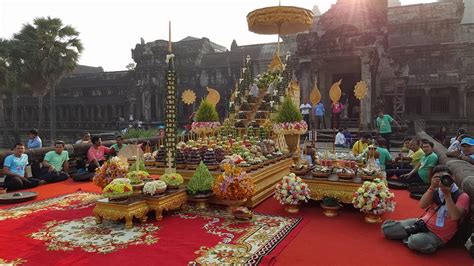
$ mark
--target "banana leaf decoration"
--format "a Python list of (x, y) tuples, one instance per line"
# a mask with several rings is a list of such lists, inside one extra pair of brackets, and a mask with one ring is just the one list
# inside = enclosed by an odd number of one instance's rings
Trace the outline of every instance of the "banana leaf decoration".
[(329, 92), (330, 98), (333, 102), (334, 103), (338, 102), (340, 100), (342, 92), (341, 91), (340, 84), (342, 83), (342, 79), (340, 79), (340, 80), (334, 83), (331, 87)]
[(355, 85), (354, 89), (354, 93), (356, 98), (360, 100), (362, 100), (367, 95), (368, 91), (368, 86), (366, 82), (364, 81), (360, 81)]
[(310, 95), (310, 99), (312, 104), (314, 105), (318, 104), (321, 100), (321, 94), (318, 88), (316, 87), (318, 86), (315, 86), (312, 91)]

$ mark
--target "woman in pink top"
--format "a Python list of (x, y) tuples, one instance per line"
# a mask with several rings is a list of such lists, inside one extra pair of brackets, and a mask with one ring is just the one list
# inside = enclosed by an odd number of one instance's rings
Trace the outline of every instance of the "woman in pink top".
[(403, 239), (410, 249), (423, 253), (433, 253), (440, 247), (444, 245), (455, 235), (462, 220), (469, 211), (469, 196), (460, 190), (454, 182), (451, 171), (445, 165), (439, 165), (433, 168), (432, 173), (431, 184), (429, 188), (424, 194), (420, 201), (420, 208), (427, 209), (420, 219), (413, 218), (399, 221), (387, 220), (382, 226), (382, 230), (385, 236), (390, 239)]
[(109, 147), (102, 146), (101, 138), (99, 137), (95, 136), (91, 138), (92, 144), (87, 153), (88, 163), (89, 163), (88, 170), (90, 172), (94, 172), (98, 168), (106, 161), (105, 154), (107, 154), (111, 153), (111, 149), (107, 148)]
[(332, 123), (332, 128), (334, 128), (336, 129), (340, 127), (340, 117), (343, 106), (340, 102), (334, 102), (336, 103), (332, 103), (331, 108), (332, 106), (332, 112), (333, 116)]

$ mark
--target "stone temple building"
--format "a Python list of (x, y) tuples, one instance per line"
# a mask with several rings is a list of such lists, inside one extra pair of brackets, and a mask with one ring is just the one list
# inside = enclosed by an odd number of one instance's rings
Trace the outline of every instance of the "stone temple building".
[[(302, 101), (306, 101), (315, 84), (321, 90), (323, 103), (329, 108), (330, 103), (328, 91), (332, 83), (342, 78), (342, 89), (348, 104), (348, 122), (361, 120), (363, 126), (370, 127), (376, 110), (382, 108), (399, 120), (409, 122), (423, 117), (432, 127), (444, 123), (453, 127), (473, 125), (474, 103), (474, 12), (473, 1), (453, 0), (443, 0), (434, 3), (400, 6), (399, 1), (387, 0), (339, 0), (324, 14), (316, 12), (311, 31), (294, 36), (284, 37), (282, 56), (290, 52), (294, 71), (301, 87)], [(122, 117), (126, 122), (131, 118), (142, 121), (146, 125), (156, 125), (164, 120), (165, 81), (167, 41), (161, 40), (146, 43), (143, 39), (131, 51), (131, 56), (136, 64), (134, 70), (105, 72), (100, 68), (80, 66), (75, 73), (64, 78), (56, 92), (56, 115), (58, 137), (78, 137), (85, 131), (96, 132), (117, 130), (124, 126), (116, 122)], [(206, 87), (217, 89), (222, 96), (217, 108), (222, 117), (226, 115), (229, 96), (239, 78), (241, 65), (247, 55), (251, 56), (255, 74), (266, 70), (276, 49), (276, 43), (239, 46), (235, 40), (229, 50), (205, 38), (188, 37), (173, 44), (178, 75), (178, 96), (187, 88), (196, 91), (198, 101), (207, 94)], [(38, 115), (37, 101), (26, 92), (18, 95), (16, 116), (14, 116), (12, 94), (3, 92), (7, 128), (23, 132), (37, 125)], [(360, 103), (354, 96), (353, 87), (360, 80), (366, 81), (370, 88), (368, 96)], [(180, 126), (188, 122), (188, 117), (198, 106), (180, 104), (178, 108)], [(44, 101), (45, 120), (49, 120), (48, 95)], [(47, 135), (48, 126), (44, 126), (43, 135)], [(13, 123), (13, 117), (17, 117), (18, 123)], [(43, 125), (50, 125), (44, 120)]]

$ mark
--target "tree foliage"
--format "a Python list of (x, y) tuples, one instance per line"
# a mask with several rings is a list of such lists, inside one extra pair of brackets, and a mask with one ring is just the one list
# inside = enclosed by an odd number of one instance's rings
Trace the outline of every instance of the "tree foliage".
[(207, 101), (207, 99), (203, 99), (201, 102), (196, 114), (196, 121), (199, 122), (214, 122), (219, 121), (219, 116), (216, 110), (214, 105)]
[(82, 44), (78, 37), (79, 33), (76, 29), (68, 25), (64, 26), (62, 22), (59, 18), (42, 17), (34, 19), (33, 24), (25, 24), (22, 28), (19, 33), (14, 34), (11, 44), (12, 49), (10, 50), (12, 59), (11, 66), (17, 74), (19, 78), (31, 88), (34, 96), (43, 96), (47, 94), (51, 88), (57, 84), (63, 76), (73, 71), (76, 67), (83, 48)]
[(281, 107), (279, 112), (278, 113), (276, 120), (278, 123), (289, 122), (298, 122), (302, 120), (304, 120), (303, 119), (302, 115), (291, 99), (291, 98), (287, 96), (284, 100)]

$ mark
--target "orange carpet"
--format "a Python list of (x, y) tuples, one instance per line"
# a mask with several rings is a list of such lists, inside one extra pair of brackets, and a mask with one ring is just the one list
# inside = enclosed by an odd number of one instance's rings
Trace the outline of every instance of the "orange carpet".
[[(293, 215), (287, 214), (275, 199), (269, 198), (257, 207), (256, 211), (263, 213), (285, 216), (303, 217), (305, 224), (296, 236), (272, 262), (278, 265), (417, 265), (451, 265), (456, 266), (473, 265), (473, 261), (466, 250), (462, 246), (443, 248), (433, 255), (424, 255), (413, 252), (400, 242), (385, 239), (381, 233), (379, 225), (374, 225), (364, 222), (362, 214), (347, 205), (336, 218), (328, 218), (323, 215), (319, 203), (315, 202), (308, 203), (303, 205), (300, 213)], [(37, 200), (43, 199), (80, 190), (96, 192), (101, 191), (90, 182), (78, 183), (69, 180), (61, 183), (45, 185), (32, 189), (40, 194)], [(400, 219), (419, 216), (422, 212), (418, 206), (418, 202), (410, 198), (407, 192), (395, 190), (397, 204), (395, 212), (385, 215), (384, 219)]]

